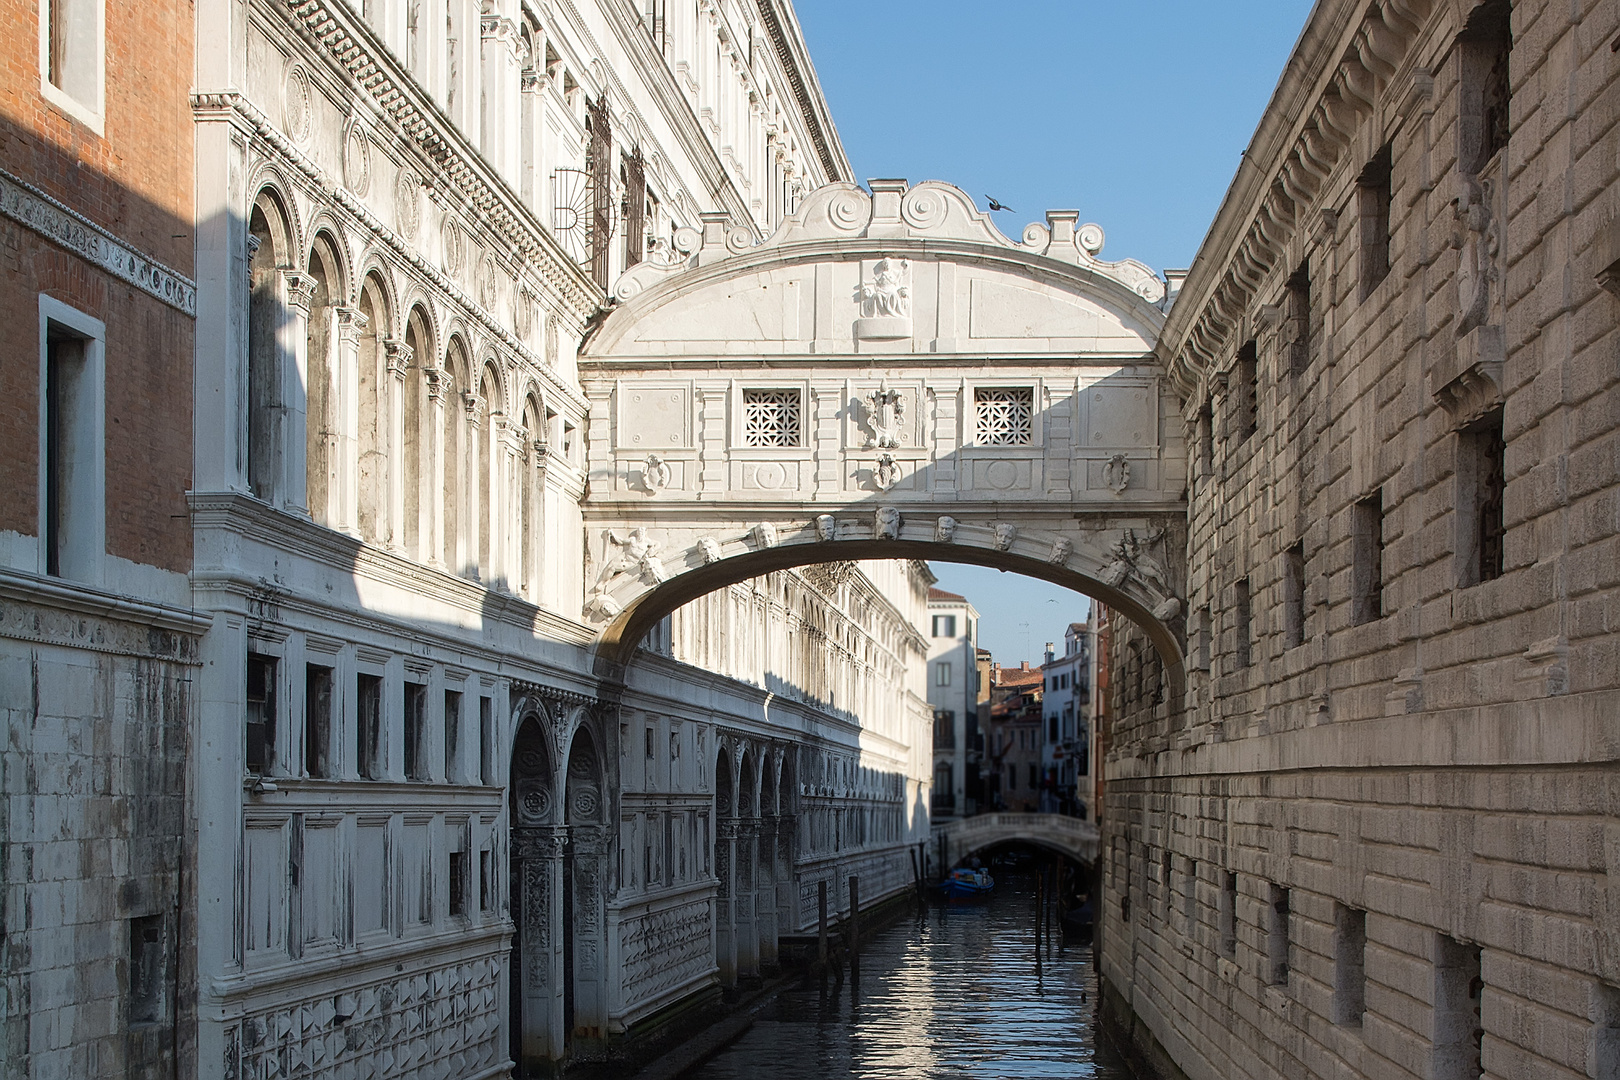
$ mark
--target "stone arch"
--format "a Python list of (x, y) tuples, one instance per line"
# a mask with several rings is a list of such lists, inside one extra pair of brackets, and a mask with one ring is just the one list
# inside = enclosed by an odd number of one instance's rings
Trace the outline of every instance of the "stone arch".
[[(1035, 577), (1096, 598), (1141, 627), (1161, 657), (1174, 699), (1179, 699), (1185, 675), (1181, 636), (1185, 628), (1180, 602), (1146, 580), (1138, 564), (1126, 562), (1085, 535), (1074, 541), (1060, 534), (1021, 532), (1003, 549), (992, 526), (955, 525), (951, 541), (940, 541), (934, 515), (917, 522), (902, 516), (894, 539), (863, 537), (825, 541), (797, 538), (760, 544), (757, 531), (724, 544), (702, 537), (689, 553), (656, 551), (658, 574), (648, 574), (646, 565), (627, 567), (620, 577), (629, 595), (601, 631), (596, 643), (597, 671), (608, 678), (622, 671), (647, 633), (674, 610), (707, 593), (788, 568), (856, 560), (905, 558), (970, 563)], [(1185, 523), (1166, 522), (1165, 543), (1179, 547)], [(1051, 557), (1066, 541), (1068, 553), (1061, 561)], [(1176, 560), (1160, 558), (1154, 562), (1172, 566)], [(647, 577), (662, 578), (648, 588)], [(814, 524), (800, 529), (815, 535)], [(685, 554), (686, 568), (676, 562)]]
[(437, 484), (440, 509), (439, 522), (440, 546), (438, 554), (447, 570), (453, 573), (464, 573), (470, 561), (465, 544), (464, 488), (466, 483), (467, 429), (464, 395), (470, 392), (470, 354), (461, 331), (458, 327), (450, 332), (445, 345), (440, 405), (442, 427), (440, 433), (440, 466)]
[(563, 941), (563, 1027), (570, 1052), (604, 1043), (607, 1031), (606, 914), (611, 836), (607, 823), (611, 819), (605, 761), (587, 710), (575, 710), (563, 784), (563, 815), (566, 828), (567, 844), (563, 865), (564, 925), (567, 929)]
[(557, 774), (544, 711), (536, 703), (520, 701), (511, 752), (509, 798), (511, 916), (514, 923), (510, 976), (510, 1049), (522, 1076), (548, 1075), (563, 1050), (558, 969), (557, 903), (562, 877), (562, 846), (558, 833)]
[(255, 196), (249, 216), (248, 257), (247, 383), (238, 424), (246, 445), (247, 488), (256, 496), (267, 501), (304, 501), (286, 489), (285, 460), (296, 421), (302, 416), (302, 408), (289, 385), (288, 373), (295, 360), (288, 352), (282, 328), (294, 314), (289, 309), (289, 290), (298, 290), (299, 279), (288, 279), (297, 246), (295, 224), (279, 188), (267, 183)]
[(517, 486), (517, 554), (519, 565), (512, 581), (519, 594), (538, 604), (542, 597), (541, 583), (542, 569), (541, 563), (542, 539), (545, 533), (543, 475), (540, 471), (541, 446), (544, 441), (544, 410), (542, 394), (532, 379), (525, 388), (521, 414), (521, 433), (524, 441), (517, 459), (523, 474)]
[(392, 437), (393, 349), (399, 344), (394, 338), (394, 308), (385, 273), (379, 265), (368, 268), (360, 284), (357, 307), (362, 318), (359, 336), (357, 403), (358, 429), (356, 468), (357, 522), (361, 536), (370, 542), (398, 543), (391, 526), (390, 514), (393, 492), (393, 471), (398, 468), (398, 450)]
[(715, 819), (713, 862), (716, 882), (715, 935), (716, 963), (722, 985), (735, 985), (737, 974), (733, 903), (735, 894), (733, 875), (736, 837), (736, 799), (731, 750), (724, 739), (717, 739), (714, 779)]
[(344, 388), (341, 382), (340, 337), (355, 331), (352, 311), (344, 306), (348, 291), (346, 263), (341, 242), (330, 227), (317, 226), (304, 259), (310, 286), (309, 314), (306, 341), (307, 401), (306, 424), (306, 488), (311, 516), (319, 524), (340, 528), (343, 524), (343, 495), (347, 480), (345, 435), (342, 422)]
[(435, 399), (430, 397), (425, 370), (435, 366), (435, 349), (432, 319), (423, 301), (411, 303), (403, 322), (404, 343), (410, 357), (404, 376), (401, 410), (402, 444), (395, 450), (394, 461), (401, 474), (402, 529), (397, 541), (412, 557), (427, 561), (431, 554), (424, 538), (431, 535), (431, 523), (425, 519), (426, 509), (433, 504), (429, 485), (436, 442), (432, 418)]

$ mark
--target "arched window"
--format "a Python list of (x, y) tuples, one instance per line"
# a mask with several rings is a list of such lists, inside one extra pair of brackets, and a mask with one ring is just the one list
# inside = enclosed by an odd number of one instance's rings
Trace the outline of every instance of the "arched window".
[(308, 271), (313, 287), (307, 334), (307, 404), (306, 437), (307, 491), (311, 517), (319, 524), (335, 526), (341, 513), (342, 471), (341, 389), (334, 319), (344, 291), (335, 241), (325, 232), (318, 235), (311, 250)]
[(424, 543), (424, 507), (431, 502), (423, 487), (425, 471), (423, 465), (426, 448), (432, 440), (423, 418), (429, 414), (423, 368), (432, 365), (433, 352), (426, 314), (421, 307), (412, 307), (405, 326), (405, 343), (412, 355), (406, 374), (402, 407), (402, 446), (395, 448), (394, 461), (402, 471), (403, 535), (397, 539), (411, 557), (427, 562), (429, 555)]
[(457, 573), (464, 572), (466, 565), (463, 556), (461, 498), (464, 473), (465, 452), (464, 447), (465, 412), (461, 402), (461, 394), (468, 385), (469, 365), (462, 342), (458, 338), (452, 340), (446, 353), (443, 395), (443, 435), (441, 481), (442, 499), (441, 538), (442, 546), (441, 557), (447, 570)]
[(391, 379), (385, 347), (392, 325), (386, 292), (380, 279), (374, 271), (365, 277), (360, 296), (360, 311), (366, 321), (361, 333), (358, 366), (358, 418), (357, 493), (358, 523), (361, 536), (369, 542), (389, 542), (397, 539), (389, 534), (389, 493), (391, 481), (388, 453), (389, 444)]
[(478, 441), (478, 458), (473, 462), (478, 487), (477, 548), (477, 569), (479, 578), (488, 584), (493, 584), (498, 570), (498, 540), (495, 535), (500, 509), (496, 503), (501, 491), (502, 451), (494, 420), (502, 411), (501, 390), (498, 376), (492, 366), (486, 365), (479, 382), (475, 436)]
[(290, 247), (286, 216), (278, 199), (267, 190), (256, 197), (249, 221), (250, 242), (247, 382), (242, 423), (246, 444), (247, 483), (249, 491), (259, 499), (274, 500), (287, 494), (281, 491), (281, 458), (286, 417), (283, 395), (283, 361), (279, 337), (287, 312), (283, 294), (282, 269), (288, 265)]
[(542, 425), (543, 409), (532, 394), (526, 399), (523, 413), (524, 445), (520, 459), (523, 463), (523, 476), (519, 486), (519, 554), (521, 569), (514, 577), (514, 582), (521, 594), (534, 603), (540, 603), (541, 595), (538, 557), (542, 546), (543, 519), (539, 508), (544, 497), (536, 457), (536, 441), (543, 438)]

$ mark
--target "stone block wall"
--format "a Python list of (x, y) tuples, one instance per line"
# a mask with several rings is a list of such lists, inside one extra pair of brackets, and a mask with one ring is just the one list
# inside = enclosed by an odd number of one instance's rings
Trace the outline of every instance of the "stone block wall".
[(180, 943), (192, 928), (179, 902), (185, 857), (186, 756), (193, 705), (192, 678), (197, 656), (195, 637), (154, 627), (56, 610), (8, 598), (0, 601), (0, 710), (8, 737), (0, 753), (0, 935), (0, 1077), (10, 1080), (68, 1076), (145, 1078), (174, 1075), (179, 1019), (189, 1012), (191, 992)]
[[(1190, 1077), (1609, 1077), (1620, 1068), (1620, 885), (1620, 753), (1616, 618), (1620, 303), (1602, 283), (1614, 260), (1619, 3), (1502, 5), (1511, 28), (1507, 146), (1478, 154), (1479, 91), (1495, 5), (1389, 0), (1319, 4), (1248, 154), (1262, 169), (1240, 176), (1159, 343), (1174, 378), (1185, 380), (1191, 471), (1187, 696), (1174, 701), (1140, 632), (1120, 624), (1113, 645), (1117, 718), (1109, 757), (1102, 971), (1166, 1060)], [(1500, 408), (1502, 557), (1496, 577), (1478, 569), (1471, 441)], [(1369, 275), (1368, 190), (1388, 146), (1388, 276)], [(1309, 279), (1303, 322), (1288, 284)]]

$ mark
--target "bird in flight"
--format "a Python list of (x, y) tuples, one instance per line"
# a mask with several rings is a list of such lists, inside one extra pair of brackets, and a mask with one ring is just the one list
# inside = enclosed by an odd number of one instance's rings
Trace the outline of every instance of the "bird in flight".
[(1003, 211), (1016, 212), (1012, 208), (1000, 203), (994, 198), (986, 195), (988, 206), (991, 211)]

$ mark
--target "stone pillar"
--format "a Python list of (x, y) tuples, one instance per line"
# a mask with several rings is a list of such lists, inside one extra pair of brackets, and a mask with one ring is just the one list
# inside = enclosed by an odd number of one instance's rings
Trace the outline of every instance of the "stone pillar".
[(386, 448), (388, 481), (387, 522), (384, 539), (390, 550), (403, 551), (405, 528), (404, 454), (405, 448), (404, 409), (408, 388), (407, 373), (413, 359), (413, 351), (409, 345), (395, 340), (387, 340), (384, 344), (388, 377), (387, 390), (387, 444)]
[(481, 511), (480, 484), (483, 457), (481, 414), (486, 400), (476, 393), (468, 391), (462, 394), (467, 434), (464, 468), (460, 481), (464, 490), (460, 505), (463, 511), (458, 517), (460, 535), (457, 550), (459, 555), (450, 569), (455, 573), (471, 566), (478, 577), (480, 550), (479, 520)]
[(774, 973), (777, 969), (778, 950), (777, 945), (778, 936), (776, 883), (778, 874), (776, 854), (779, 816), (771, 814), (762, 817), (758, 838), (757, 879), (755, 910), (759, 963), (762, 972)]
[(336, 363), (331, 366), (336, 422), (328, 457), (330, 510), (327, 524), (336, 529), (358, 535), (358, 491), (359, 371), (360, 340), (368, 324), (368, 318), (358, 309), (334, 308), (334, 327), (336, 339)]
[(481, 17), (482, 48), (480, 144), (483, 154), (515, 190), (519, 184), (517, 152), (520, 146), (519, 115), (519, 81), (526, 50), (515, 21), (497, 14), (486, 14)]
[(524, 573), (522, 562), (522, 536), (527, 524), (523, 519), (523, 487), (528, 481), (523, 450), (527, 442), (527, 430), (519, 423), (509, 423), (503, 439), (503, 526), (498, 532), (502, 547), (501, 578), (505, 591), (520, 594)]
[(734, 868), (738, 831), (737, 818), (721, 818), (717, 824), (717, 840), (715, 854), (717, 886), (715, 932), (716, 958), (721, 983), (725, 986), (736, 986), (738, 967), (735, 914), (733, 901), (735, 894)]
[(778, 932), (797, 933), (802, 925), (798, 910), (794, 858), (796, 817), (784, 814), (778, 817), (776, 835), (778, 871), (776, 885), (776, 899)]
[(608, 828), (600, 825), (569, 825), (573, 894), (573, 925), (567, 929), (572, 936), (573, 1016), (573, 1040), (595, 1042), (605, 1040), (608, 1015), (607, 943), (605, 939), (608, 862), (611, 840)]
[(549, 83), (549, 75), (537, 67), (544, 61), (543, 45), (538, 36), (534, 47), (542, 53), (528, 58), (530, 69), (522, 73), (520, 83), (520, 138), (519, 191), (526, 206), (544, 221), (550, 222), (543, 151), (544, 141), (544, 99)]
[(519, 1043), (527, 1075), (541, 1075), (564, 1054), (562, 940), (559, 924), (566, 830), (553, 827), (518, 827), (512, 833), (513, 872), (517, 879), (516, 902), (521, 907), (514, 913), (518, 926), (516, 986), (512, 996), (518, 1012), (508, 1022), (518, 1025)]
[(443, 565), (445, 429), (446, 392), (449, 382), (447, 372), (437, 368), (426, 368), (422, 371), (428, 396), (424, 416), (423, 450), (420, 465), (422, 490), (419, 505), (423, 520), (419, 524), (419, 538), (423, 550), (418, 554), (422, 561), (434, 565)]
[(759, 977), (759, 942), (754, 915), (756, 882), (755, 865), (757, 858), (760, 827), (759, 818), (739, 819), (736, 848), (737, 852), (734, 900), (734, 917), (738, 976), (739, 982), (757, 984)]
[(524, 482), (531, 486), (531, 518), (522, 525), (528, 530), (530, 539), (528, 563), (525, 569), (527, 581), (526, 597), (531, 603), (539, 604), (545, 594), (543, 574), (547, 516), (546, 511), (546, 478), (548, 462), (547, 444), (541, 440), (535, 440), (530, 444), (533, 466), (527, 473)]
[(276, 427), (277, 457), (280, 463), (277, 503), (286, 511), (307, 516), (307, 409), (309, 324), (316, 282), (311, 275), (295, 271), (281, 271), (282, 287), (288, 317), (280, 325), (277, 344), (281, 386), (282, 414)]

